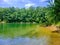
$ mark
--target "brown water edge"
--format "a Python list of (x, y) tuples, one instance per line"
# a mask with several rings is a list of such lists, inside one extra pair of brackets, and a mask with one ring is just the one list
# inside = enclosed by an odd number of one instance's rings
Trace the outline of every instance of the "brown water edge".
[[(50, 37), (48, 44), (49, 43), (48, 45), (60, 45), (60, 33), (56, 32), (51, 32), (53, 31), (57, 31), (57, 27), (55, 26), (50, 26), (46, 27), (41, 27), (38, 29), (42, 29), (44, 32), (44, 35), (46, 35)], [(39, 32), (42, 30), (38, 31)], [(44, 31), (44, 30), (45, 30), (46, 31)]]
[(60, 34), (56, 33), (52, 33), (50, 36), (50, 40), (49, 45), (60, 45)]
[(50, 27), (46, 27), (51, 30), (50, 41), (49, 40), (49, 45), (60, 45), (60, 28), (58, 28), (55, 26), (48, 26)]

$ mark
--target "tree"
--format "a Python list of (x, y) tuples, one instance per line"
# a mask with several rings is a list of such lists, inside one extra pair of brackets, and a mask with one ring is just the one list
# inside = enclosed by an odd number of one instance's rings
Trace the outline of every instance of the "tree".
[(59, 22), (60, 22), (60, 0), (55, 0), (54, 4), (55, 4), (54, 10), (55, 16), (56, 23)]

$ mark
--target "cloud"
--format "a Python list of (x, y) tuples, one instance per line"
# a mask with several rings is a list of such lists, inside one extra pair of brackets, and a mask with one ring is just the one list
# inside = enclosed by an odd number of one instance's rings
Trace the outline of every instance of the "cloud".
[(28, 8), (35, 5), (34, 3), (27, 3), (26, 5), (25, 3), (25, 8)]
[(10, 0), (4, 0), (4, 2), (8, 2)]
[(5, 0), (3, 1), (9, 4), (11, 4), (18, 1), (16, 0)]
[(7, 4), (11, 7), (16, 7), (18, 4), (19, 0), (3, 0), (5, 4)]

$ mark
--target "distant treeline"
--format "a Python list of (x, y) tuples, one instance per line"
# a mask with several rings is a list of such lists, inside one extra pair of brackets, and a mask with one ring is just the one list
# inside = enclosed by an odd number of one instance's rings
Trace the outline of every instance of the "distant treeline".
[(30, 23), (36, 22), (34, 23), (48, 23), (50, 19), (48, 18), (50, 15), (50, 10), (46, 8), (37, 7), (35, 8), (36, 7), (31, 7), (27, 9), (23, 8), (21, 9), (12, 7), (10, 8), (0, 8), (0, 21), (4, 21), (8, 23), (19, 22), (25, 22), (23, 23), (29, 22), (27, 23), (31, 22)]
[[(18, 8), (11, 7), (9, 8), (0, 8), (0, 22), (5, 21), (3, 22), (10, 23), (21, 23), (19, 22), (28, 23), (37, 23), (41, 24), (50, 25), (54, 23), (58, 23), (60, 20), (60, 12), (59, 8), (57, 9), (58, 6), (57, 5), (55, 6), (50, 5), (50, 7), (31, 7), (26, 9), (24, 8), (20, 8), (22, 9)], [(58, 14), (58, 12), (59, 12), (59, 13)]]

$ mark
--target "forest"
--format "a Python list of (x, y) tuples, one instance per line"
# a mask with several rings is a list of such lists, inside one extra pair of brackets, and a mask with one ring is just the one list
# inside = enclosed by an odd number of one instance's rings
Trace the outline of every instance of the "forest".
[(41, 6), (36, 7), (30, 6), (32, 7), (25, 9), (27, 8), (17, 8), (13, 7), (5, 8), (0, 7), (0, 22), (11, 23), (22, 23), (20, 22), (25, 23), (36, 23), (44, 25), (49, 25), (56, 24), (60, 22), (60, 1), (59, 0), (55, 0), (54, 4), (50, 3), (51, 4), (46, 7), (39, 7)]

